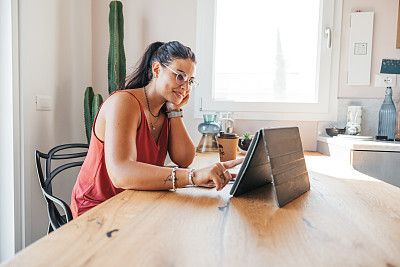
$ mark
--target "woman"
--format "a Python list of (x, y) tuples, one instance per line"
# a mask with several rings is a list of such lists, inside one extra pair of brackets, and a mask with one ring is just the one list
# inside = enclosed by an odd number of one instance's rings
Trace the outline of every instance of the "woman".
[[(215, 183), (217, 190), (221, 190), (233, 176), (226, 170), (240, 164), (243, 160), (236, 160), (228, 162), (215, 164), (199, 170), (190, 169), (184, 169), (191, 164), (195, 155), (195, 148), (187, 132), (182, 119), (182, 107), (188, 103), (190, 91), (198, 85), (194, 77), (196, 60), (193, 52), (187, 47), (175, 41), (170, 43), (155, 42), (148, 47), (136, 70), (128, 79), (124, 90), (117, 91), (108, 97), (99, 110), (93, 125), (92, 136), (88, 153), (73, 190), (71, 209), (74, 218), (126, 189), (147, 190), (163, 190), (180, 188), (190, 184), (195, 185)], [(163, 167), (167, 150), (172, 161), (181, 168), (173, 168)]]

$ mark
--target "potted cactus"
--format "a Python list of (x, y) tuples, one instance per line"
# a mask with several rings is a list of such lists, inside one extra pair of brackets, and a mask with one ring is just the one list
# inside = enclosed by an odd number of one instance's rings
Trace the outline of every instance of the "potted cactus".
[[(120, 89), (124, 85), (126, 73), (126, 61), (123, 42), (124, 34), (124, 28), (123, 7), (121, 1), (111, 1), (109, 7), (110, 7), (109, 16), (109, 24), (110, 42), (108, 58), (108, 90), (109, 94)], [(91, 135), (94, 119), (103, 101), (101, 94), (94, 94), (92, 87), (87, 87), (84, 96), (84, 111), (86, 135), (89, 144), (90, 143)]]

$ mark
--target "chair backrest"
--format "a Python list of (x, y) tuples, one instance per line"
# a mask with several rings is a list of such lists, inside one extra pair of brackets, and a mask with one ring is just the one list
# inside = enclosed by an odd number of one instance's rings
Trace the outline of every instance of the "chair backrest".
[[(82, 144), (76, 143), (74, 144), (66, 144), (57, 146), (53, 148), (46, 154), (36, 150), (35, 152), (35, 156), (37, 172), (42, 192), (47, 203), (47, 210), (50, 223), (49, 232), (58, 228), (73, 219), (69, 205), (59, 198), (55, 197), (52, 192), (52, 181), (56, 175), (65, 170), (74, 167), (80, 167), (83, 163), (83, 159), (87, 154), (89, 144)], [(51, 164), (53, 160), (65, 160), (68, 162), (58, 166), (52, 171)], [(62, 154), (57, 152), (67, 149), (78, 149), (84, 152), (66, 153)], [(59, 205), (63, 209), (65, 214), (64, 216), (60, 214), (55, 204)], [(44, 168), (42, 168), (41, 159), (44, 159)]]

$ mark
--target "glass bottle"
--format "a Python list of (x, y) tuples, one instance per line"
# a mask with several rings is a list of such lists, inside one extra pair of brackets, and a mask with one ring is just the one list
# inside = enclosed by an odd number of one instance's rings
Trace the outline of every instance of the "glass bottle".
[(399, 97), (398, 102), (396, 108), (397, 113), (396, 114), (396, 126), (395, 137), (396, 141), (400, 141), (400, 94), (398, 95)]
[(387, 87), (385, 93), (386, 93), (385, 98), (379, 112), (379, 116), (378, 135), (381, 136), (387, 136), (387, 139), (392, 140), (393, 140), (395, 136), (396, 118), (396, 109), (394, 103), (392, 99), (392, 89), (391, 87)]
[(225, 132), (226, 133), (233, 133), (234, 129), (234, 125), (233, 112), (225, 111), (218, 111), (217, 114), (217, 121), (216, 121), (221, 127), (221, 131)]

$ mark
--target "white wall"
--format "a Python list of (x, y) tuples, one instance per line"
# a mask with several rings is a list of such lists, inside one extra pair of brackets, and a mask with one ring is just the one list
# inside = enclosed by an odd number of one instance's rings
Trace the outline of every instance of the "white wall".
[[(338, 95), (339, 99), (338, 106), (338, 120), (335, 122), (318, 122), (318, 132), (325, 135), (325, 128), (335, 125), (343, 128), (346, 124), (347, 115), (346, 114), (348, 105), (362, 105), (363, 109), (362, 134), (365, 135), (375, 136), (378, 132), (378, 124), (379, 110), (385, 94), (385, 87), (375, 87), (375, 75), (380, 73), (381, 63), (382, 59), (400, 59), (400, 49), (395, 49), (396, 40), (399, 0), (382, 0), (378, 1), (370, 0), (345, 0), (343, 4), (343, 12), (341, 42), (340, 68), (339, 73), (339, 90)], [(371, 65), (371, 82), (369, 86), (352, 86), (347, 84), (348, 57), (349, 51), (350, 13), (360, 9), (363, 12), (374, 12), (373, 43)], [(395, 102), (399, 99), (400, 87), (399, 83), (393, 90), (393, 98)]]
[[(375, 79), (375, 74), (380, 73), (381, 63), (382, 59), (400, 59), (400, 49), (396, 49), (396, 40), (399, 0), (344, 0), (343, 7), (342, 34), (339, 82), (339, 98), (379, 98), (383, 99), (385, 94), (385, 88), (374, 87)], [(374, 17), (373, 42), (371, 66), (371, 82), (370, 86), (353, 86), (347, 85), (347, 71), (348, 67), (349, 41), (350, 13), (360, 9), (363, 12), (375, 12)], [(397, 93), (400, 92), (399, 84), (393, 91), (393, 96), (397, 97)]]
[[(83, 99), (85, 87), (91, 84), (92, 72), (91, 61), (92, 57), (91, 52), (92, 43), (91, 38), (91, 0), (61, 0), (57, 1), (49, 0), (20, 0), (20, 82), (22, 98), (21, 103), (22, 120), (23, 126), (22, 132), (23, 152), (23, 177), (25, 193), (25, 207), (26, 233), (25, 240), (27, 245), (45, 235), (48, 222), (45, 202), (39, 186), (34, 160), (34, 151), (37, 149), (44, 152), (48, 152), (50, 148), (60, 144), (76, 142), (86, 142), (83, 117)], [(52, 111), (37, 111), (35, 105), (36, 95), (50, 96), (53, 101)], [(69, 203), (72, 187), (74, 181), (66, 178), (60, 185), (65, 200)], [(76, 178), (76, 174), (70, 176)]]

